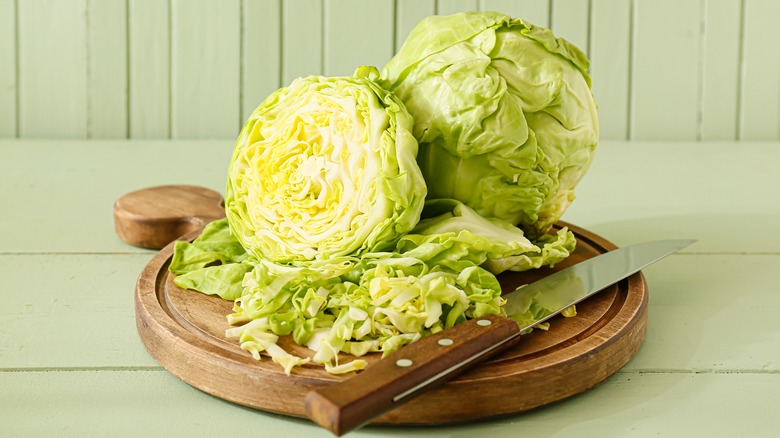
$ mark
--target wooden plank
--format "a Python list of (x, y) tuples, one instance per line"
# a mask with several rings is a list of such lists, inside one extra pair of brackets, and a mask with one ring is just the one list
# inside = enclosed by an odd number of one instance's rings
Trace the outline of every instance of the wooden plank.
[[(620, 372), (599, 386), (569, 400), (524, 414), (482, 422), (446, 426), (406, 428), (370, 427), (349, 433), (355, 437), (453, 437), (476, 436), (514, 437), (521, 428), (523, 436), (568, 436), (574, 433), (585, 436), (772, 436), (776, 423), (776, 404), (780, 381), (775, 374), (738, 374), (625, 373)], [(242, 430), (261, 431), (263, 436), (279, 436), (301, 438), (334, 436), (307, 420), (262, 413), (239, 407), (207, 395), (179, 381), (169, 373), (155, 370), (79, 371), (0, 372), (0, 383), (6, 396), (0, 399), (0, 417), (9, 436), (220, 436), (240, 425)]]
[(132, 301), (134, 281), (148, 261), (152, 252), (129, 255), (0, 255), (0, 261), (8, 272), (4, 276), (4, 286), (20, 293), (8, 294), (2, 315), (3, 334), (0, 338), (0, 360), (3, 368), (103, 367), (157, 366), (145, 351), (136, 334)]
[(630, 63), (631, 3), (623, 0), (592, 0), (589, 49), (593, 90), (598, 109), (601, 139), (612, 140), (621, 140), (628, 139), (628, 122), (630, 115), (629, 89)]
[(129, 137), (134, 138), (170, 138), (170, 133), (170, 12), (169, 3), (157, 0), (128, 0), (129, 75)]
[(395, 44), (394, 53), (398, 52), (411, 31), (422, 19), (435, 14), (435, 10), (436, 4), (435, 0), (396, 0), (395, 37)]
[(217, 2), (206, 0), (173, 0), (171, 7), (171, 132), (172, 138), (235, 138), (240, 128), (239, 82), (240, 70), (240, 0)]
[(477, 0), (437, 0), (436, 9), (437, 15), (448, 15), (460, 12), (473, 11), (477, 11), (479, 7)]
[(772, 140), (780, 138), (780, 80), (780, 57), (777, 46), (780, 36), (780, 28), (776, 24), (776, 17), (780, 15), (780, 3), (772, 0), (751, 0), (745, 2), (744, 19), (743, 64), (742, 68), (739, 128), (739, 140)]
[(127, 55), (127, 0), (88, 0), (87, 9), (87, 55), (88, 59), (87, 76), (88, 97), (87, 106), (87, 136), (91, 138), (126, 138), (128, 133), (127, 128), (128, 118), (127, 105), (128, 76)]
[(281, 87), (281, 1), (251, 0), (243, 0), (242, 5), (242, 37), (241, 90), (241, 117), (240, 124), (244, 122), (259, 104), (271, 93)]
[(564, 38), (574, 44), (587, 55), (589, 52), (588, 48), (590, 17), (590, 0), (586, 1), (580, 0), (551, 0), (551, 15), (550, 20), (551, 28), (554, 32), (556, 36)]
[[(643, 270), (647, 281), (650, 298), (648, 328), (644, 343), (637, 354), (624, 369), (631, 371), (652, 371), (664, 369), (710, 372), (728, 372), (734, 370), (751, 370), (755, 372), (780, 372), (780, 349), (776, 348), (780, 335), (780, 331), (767, 331), (767, 327), (776, 327), (776, 313), (780, 306), (780, 297), (775, 286), (780, 283), (779, 254), (761, 255), (723, 255), (689, 254), (675, 255)], [(694, 244), (689, 251), (702, 251), (699, 244)]]
[[(619, 142), (602, 141), (592, 167), (576, 191), (577, 198), (562, 219), (593, 231), (620, 245), (665, 238), (700, 238), (695, 249), (700, 252), (777, 252), (777, 243), (766, 236), (780, 235), (780, 203), (767, 201), (765, 188), (780, 187), (780, 173), (775, 172), (772, 163), (780, 162), (779, 142), (744, 144), (733, 142)], [(0, 140), (0, 205), (15, 206), (4, 210), (0, 225), (19, 232), (7, 233), (0, 241), (0, 252), (138, 252), (115, 237), (110, 211), (115, 200), (129, 191), (161, 184), (196, 184), (223, 192), (226, 170), (233, 149), (224, 141), (61, 141), (57, 142)], [(759, 223), (760, 233), (752, 227), (734, 225), (743, 223)], [(733, 215), (723, 211), (724, 205), (733, 206)], [(51, 221), (51, 212), (57, 212), (59, 220)], [(85, 197), (74, 197), (74, 193), (90, 193)], [(659, 176), (659, 169), (672, 176)]]
[(188, 184), (204, 186), (224, 194), (226, 172), (232, 151), (232, 141), (188, 141), (178, 142), (143, 140), (134, 142), (97, 140), (91, 142), (62, 140), (50, 142), (0, 140), (0, 204), (14, 208), (4, 208), (0, 223), (0, 228), (15, 231), (6, 233), (0, 241), (0, 253), (99, 252), (137, 252), (151, 253), (127, 245), (116, 236), (111, 212), (114, 201), (128, 192), (150, 186), (170, 184)]
[(498, 11), (516, 18), (520, 18), (538, 26), (549, 27), (550, 19), (550, 5), (549, 0), (482, 0), (480, 6), (481, 10), (486, 11)]
[[(576, 190), (577, 198), (562, 219), (593, 231), (621, 246), (656, 239), (691, 238), (700, 240), (691, 250), (697, 252), (744, 252), (777, 253), (778, 245), (771, 236), (780, 233), (780, 203), (767, 200), (780, 184), (780, 173), (776, 173), (773, 163), (780, 163), (780, 142), (754, 144), (730, 142), (616, 142), (602, 141), (591, 169)], [(759, 224), (761, 231), (737, 225), (743, 223)]]
[(288, 85), (294, 78), (323, 74), (323, 1), (319, 0), (296, 0), (282, 3), (282, 85)]
[(19, 136), (42, 138), (87, 138), (87, 63), (86, 40), (86, 0), (77, 0), (66, 2), (51, 0), (31, 0), (18, 3), (19, 11), (18, 29), (19, 41)]
[[(702, 2), (697, 0), (636, 1), (634, 8), (634, 34), (632, 67), (631, 138), (639, 140), (696, 140), (699, 132), (700, 58)], [(659, 32), (659, 26), (663, 28), (664, 32)]]
[(701, 117), (701, 130), (700, 139), (705, 140), (736, 140), (738, 109), (740, 46), (741, 26), (736, 25), (741, 15), (741, 0), (728, 0), (717, 2), (708, 2), (705, 7), (703, 53)]
[(394, 0), (376, 0), (369, 2), (362, 0), (325, 0), (324, 19), (324, 74), (328, 76), (339, 76), (352, 75), (358, 67), (363, 65), (381, 67), (393, 56), (394, 37), (393, 33), (394, 23)]
[(17, 63), (16, 17), (17, 17), (15, 0), (0, 0), (0, 138), (13, 138), (17, 136), (17, 79), (16, 75)]

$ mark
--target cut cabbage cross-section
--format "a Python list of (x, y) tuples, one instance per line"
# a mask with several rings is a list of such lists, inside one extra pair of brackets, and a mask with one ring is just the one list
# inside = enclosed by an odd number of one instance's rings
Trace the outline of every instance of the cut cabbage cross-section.
[[(238, 138), (228, 175), (226, 195), (226, 213), (231, 228), (247, 251), (255, 257), (279, 263), (302, 263), (342, 256), (359, 256), (366, 253), (391, 249), (400, 237), (412, 229), (418, 221), (426, 193), (426, 186), (416, 161), (417, 143), (411, 132), (413, 120), (399, 100), (362, 76), (329, 78), (312, 76), (298, 79), (268, 97), (251, 115)], [(363, 68), (365, 74), (376, 73)]]

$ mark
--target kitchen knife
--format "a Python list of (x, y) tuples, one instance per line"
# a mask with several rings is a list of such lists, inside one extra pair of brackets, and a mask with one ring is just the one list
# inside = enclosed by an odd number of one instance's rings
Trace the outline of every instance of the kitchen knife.
[[(406, 346), (347, 380), (321, 389), (310, 391), (305, 398), (305, 411), (313, 421), (337, 435), (341, 435), (368, 422), (387, 411), (413, 398), (432, 386), (450, 379), (470, 367), (513, 345), (524, 334), (535, 326), (649, 265), (692, 244), (694, 240), (666, 240), (639, 244), (610, 251), (561, 270), (533, 283), (523, 286), (504, 296), (507, 301), (503, 308), (507, 316), (488, 315), (470, 320)], [(529, 312), (532, 303), (536, 312)]]

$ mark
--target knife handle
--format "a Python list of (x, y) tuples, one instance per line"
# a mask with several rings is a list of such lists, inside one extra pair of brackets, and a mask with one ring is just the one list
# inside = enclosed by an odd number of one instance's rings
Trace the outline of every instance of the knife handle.
[(456, 325), (450, 329), (428, 336), (401, 348), (389, 356), (373, 364), (353, 377), (321, 389), (310, 391), (305, 398), (305, 412), (310, 419), (339, 436), (366, 423), (387, 411), (411, 399), (425, 389), (449, 379), (475, 364), (512, 345), (519, 339), (519, 327), (513, 320), (497, 315), (488, 315)]

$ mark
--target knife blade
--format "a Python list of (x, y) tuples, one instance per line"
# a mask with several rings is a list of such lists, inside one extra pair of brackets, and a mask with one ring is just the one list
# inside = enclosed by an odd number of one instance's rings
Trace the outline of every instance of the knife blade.
[[(651, 264), (692, 244), (695, 240), (663, 240), (632, 245), (602, 254), (561, 270), (505, 295), (506, 302), (503, 308), (506, 316), (488, 315), (470, 320), (406, 346), (347, 380), (307, 393), (304, 402), (307, 416), (316, 423), (339, 436), (367, 423), (376, 417), (413, 398), (429, 388), (448, 380), (472, 366), (515, 344), (522, 335), (537, 325)], [(536, 312), (528, 312), (532, 303)]]

